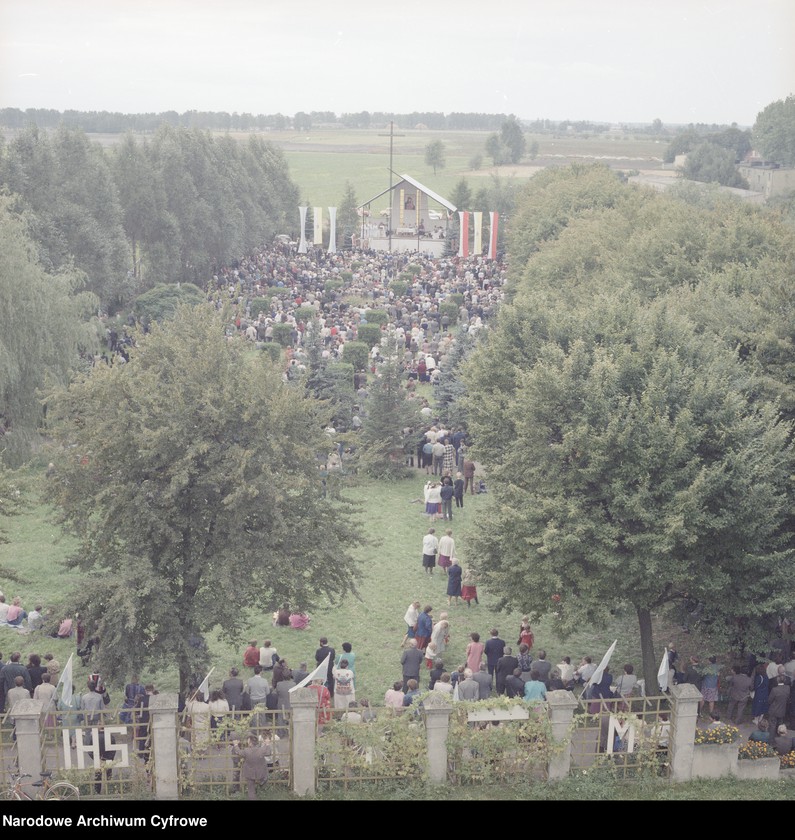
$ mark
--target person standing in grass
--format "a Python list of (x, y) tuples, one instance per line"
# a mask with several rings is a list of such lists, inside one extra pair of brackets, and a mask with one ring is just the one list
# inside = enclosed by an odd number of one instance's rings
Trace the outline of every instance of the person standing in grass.
[(484, 643), (481, 642), (479, 633), (473, 632), (470, 636), (470, 641), (466, 649), (466, 661), (467, 667), (471, 670), (473, 674), (479, 672), (482, 658), (485, 647)]
[(440, 491), (440, 495), (442, 507), (442, 518), (446, 521), (452, 521), (453, 516), (452, 509), (452, 503), (454, 492), (453, 482), (451, 476), (447, 475), (442, 480)]
[(347, 666), (350, 671), (355, 675), (355, 654), (352, 650), (352, 645), (349, 641), (342, 644), (342, 654), (338, 654), (336, 658), (336, 663), (338, 667), (341, 667), (340, 663), (343, 658), (347, 660), (348, 665)]
[(455, 553), (455, 542), (452, 536), (453, 531), (449, 528), (439, 541), (438, 546), (438, 566), (443, 569), (446, 575), (451, 564), (452, 558)]
[(416, 637), (414, 640), (409, 639), (407, 643), (411, 647), (412, 640), (416, 642), (416, 647), (421, 650), (424, 650), (431, 638), (433, 629), (432, 606), (427, 605), (419, 615), (417, 625)]
[(471, 607), (472, 600), (478, 605), (479, 603), (476, 586), (478, 577), (477, 572), (474, 568), (470, 566), (464, 571), (462, 581), (462, 590), (461, 597), (466, 602), (468, 607)]
[(454, 497), (457, 508), (463, 509), (464, 505), (464, 481), (462, 473), (460, 471), (456, 473), (453, 485), (454, 491)]
[(451, 565), (448, 571), (447, 593), (448, 599), (448, 605), (452, 605), (454, 599), (457, 606), (461, 595), (462, 575), (462, 570), (457, 558), (453, 557), (451, 561)]
[(431, 527), (423, 539), (422, 552), (422, 564), (426, 574), (432, 575), (433, 569), (436, 564), (436, 558), (439, 548), (439, 542), (435, 535), (435, 529)]
[(400, 647), (403, 648), (408, 640), (416, 637), (417, 623), (419, 617), (420, 601), (414, 601), (409, 606), (404, 616), (404, 621), (407, 627), (407, 630), (401, 643)]

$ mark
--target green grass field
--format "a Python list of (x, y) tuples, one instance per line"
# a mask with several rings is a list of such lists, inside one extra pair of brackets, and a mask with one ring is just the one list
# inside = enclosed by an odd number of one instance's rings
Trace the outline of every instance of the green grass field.
[[(448, 196), (463, 176), (476, 191), (478, 184), (496, 172), (500, 177), (524, 181), (531, 177), (542, 167), (563, 165), (576, 161), (602, 161), (619, 168), (632, 169), (660, 169), (668, 140), (640, 134), (546, 135), (526, 134), (528, 148), (535, 139), (539, 145), (538, 159), (532, 161), (526, 158), (519, 164), (494, 167), (485, 152), (485, 145), (489, 132), (483, 131), (394, 130), (392, 169), (400, 175), (408, 174), (442, 196)], [(282, 131), (263, 132), (260, 136), (283, 150), (289, 164), (291, 176), (301, 191), (301, 200), (311, 206), (336, 206), (344, 194), (346, 180), (353, 184), (358, 201), (363, 203), (389, 187), (390, 138), (388, 128), (360, 129), (332, 128), (315, 128), (308, 132)], [(434, 140), (441, 140), (445, 147), (446, 166), (435, 174), (424, 162), (424, 148)], [(92, 134), (91, 139), (106, 147), (116, 146), (124, 136), (120, 134)], [(481, 169), (472, 172), (470, 162), (477, 153), (483, 156)], [(248, 132), (232, 132), (231, 136), (243, 142), (252, 134)], [(384, 198), (372, 206), (376, 212), (388, 204)]]
[[(249, 638), (271, 638), (278, 651), (294, 666), (305, 660), (311, 668), (319, 637), (324, 634), (338, 651), (344, 641), (350, 641), (356, 654), (357, 695), (381, 704), (385, 690), (401, 676), (399, 647), (405, 631), (402, 619), (408, 604), (415, 599), (433, 605), (436, 618), (444, 608), (450, 613), (451, 646), (444, 658), (447, 668), (462, 665), (469, 634), (476, 630), (484, 640), (494, 626), (511, 645), (517, 641), (520, 613), (502, 614), (495, 609), (495, 598), (484, 586), (479, 588), (480, 605), (467, 608), (464, 603), (447, 608), (446, 579), (439, 568), (429, 577), (421, 568), (421, 540), (429, 525), (423, 511), (424, 505), (411, 501), (421, 497), (426, 474), (416, 469), (412, 478), (392, 485), (365, 480), (348, 491), (361, 507), (361, 528), (371, 544), (357, 551), (362, 564), (361, 577), (352, 583), (356, 590), (338, 608), (320, 598), (321, 608), (311, 612), (312, 624), (306, 632), (272, 627), (270, 609), (249, 609), (245, 629), (234, 643), (223, 640), (219, 631), (208, 638), (215, 670), (210, 684), (218, 688), (232, 666), (241, 666), (242, 653)], [(0, 564), (18, 571), (24, 583), (0, 582), (6, 597), (21, 594), (27, 610), (40, 601), (45, 606), (69, 604), (64, 594), (80, 585), (79, 574), (65, 568), (62, 562), (74, 545), (71, 539), (63, 538), (44, 507), (31, 507), (27, 512), (4, 523), (10, 541), (0, 546)], [(565, 643), (555, 638), (546, 620), (535, 625), (536, 649), (544, 646), (555, 663), (566, 653), (578, 658), (587, 653), (599, 658), (615, 637), (620, 639), (613, 664), (640, 660), (634, 614), (618, 614), (614, 626), (598, 633), (586, 628)], [(27, 636), (5, 627), (0, 628), (0, 649), (6, 657), (14, 649), (26, 654), (51, 652), (64, 664), (76, 644), (32, 633)], [(478, 562), (467, 550), (467, 538), (476, 524), (477, 514), (492, 502), (489, 494), (466, 496), (463, 512), (454, 510), (452, 526), (459, 556), (464, 566)], [(160, 690), (177, 690), (177, 673), (171, 663), (164, 663), (162, 668), (147, 668), (141, 675), (145, 681), (153, 680)], [(75, 685), (82, 685), (91, 670), (75, 662)], [(114, 702), (120, 699), (122, 685), (114, 686)], [(440, 521), (435, 524), (439, 535), (447, 524)]]
[[(461, 178), (467, 178), (474, 190), (494, 172), (505, 178), (525, 181), (536, 173), (541, 165), (558, 165), (576, 160), (601, 160), (629, 168), (659, 168), (666, 144), (645, 136), (573, 136), (527, 135), (528, 145), (535, 139), (540, 144), (538, 161), (526, 159), (521, 164), (493, 167), (484, 150), (488, 132), (445, 132), (417, 130), (396, 132), (393, 143), (393, 171), (399, 174), (409, 174), (442, 196), (448, 196)], [(377, 130), (329, 130), (305, 132), (270, 132), (262, 136), (283, 149), (290, 167), (291, 176), (300, 187), (302, 199), (312, 206), (333, 206), (341, 200), (347, 180), (353, 184), (358, 200), (362, 203), (389, 187), (389, 137)], [(445, 144), (446, 166), (436, 173), (424, 161), (424, 147), (437, 138)], [(483, 155), (482, 168), (474, 173), (469, 163), (477, 153)], [(388, 204), (383, 197), (372, 206), (377, 211)]]

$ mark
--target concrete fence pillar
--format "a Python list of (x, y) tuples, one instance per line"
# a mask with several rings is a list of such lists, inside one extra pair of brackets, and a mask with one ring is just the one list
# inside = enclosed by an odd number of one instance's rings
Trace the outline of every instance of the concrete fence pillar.
[(671, 687), (672, 715), (669, 743), (670, 777), (672, 781), (690, 781), (692, 777), (695, 732), (698, 718), (698, 706), (702, 699), (701, 693), (694, 685), (687, 683)]
[(425, 721), (427, 746), (427, 771), (429, 781), (434, 784), (442, 784), (446, 782), (448, 761), (447, 748), (447, 740), (450, 719), (453, 709), (452, 705), (445, 696), (438, 692), (430, 692), (423, 701), (423, 713)]
[(318, 694), (309, 688), (300, 688), (291, 693), (292, 725), (292, 791), (300, 796), (313, 796), (316, 788), (315, 755)]
[(19, 701), (14, 705), (12, 718), (14, 722), (18, 761), (18, 771), (21, 776), (30, 775), (24, 782), (25, 789), (31, 796), (35, 796), (35, 790), (30, 786), (41, 780), (42, 762), (41, 733), (41, 715), (43, 708), (42, 701), (29, 699)]
[(177, 719), (178, 707), (178, 694), (166, 692), (150, 696), (148, 709), (149, 713), (152, 755), (154, 762), (154, 791), (157, 799), (178, 799), (179, 791), (179, 723)]
[(549, 719), (552, 730), (552, 738), (556, 745), (562, 744), (561, 752), (556, 752), (550, 759), (547, 770), (550, 781), (566, 778), (570, 772), (571, 760), (571, 727), (575, 710), (579, 705), (577, 700), (571, 691), (563, 690), (554, 690), (547, 693), (547, 706)]

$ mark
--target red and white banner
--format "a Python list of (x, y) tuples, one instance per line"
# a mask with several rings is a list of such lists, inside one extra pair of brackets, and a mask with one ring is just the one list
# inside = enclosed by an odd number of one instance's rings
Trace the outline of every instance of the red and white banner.
[(490, 259), (496, 259), (499, 216), (499, 212), (490, 211), (490, 231), (488, 257)]
[(459, 213), (460, 225), (459, 246), (458, 257), (469, 257), (469, 211), (458, 211)]
[(298, 253), (307, 253), (306, 228), (306, 220), (308, 208), (307, 206), (299, 206), (300, 220), (300, 240), (298, 249)]

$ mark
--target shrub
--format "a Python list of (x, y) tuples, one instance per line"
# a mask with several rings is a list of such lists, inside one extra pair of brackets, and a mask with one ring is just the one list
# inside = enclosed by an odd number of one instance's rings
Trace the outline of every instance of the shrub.
[(401, 280), (395, 280), (390, 283), (390, 289), (392, 290), (396, 297), (403, 297), (406, 295), (408, 288), (408, 284)]
[(263, 297), (259, 297), (254, 299), (251, 303), (250, 308), (250, 314), (252, 319), (257, 319), (260, 313), (264, 312), (270, 315), (270, 300)]
[(292, 345), (292, 339), (291, 335), (292, 329), (291, 325), (283, 323), (274, 324), (273, 333), (273, 338), (275, 342), (285, 348)]
[(412, 277), (420, 273), (421, 269), (421, 266), (414, 264), (410, 264), (406, 266), (406, 270)]
[(146, 322), (159, 321), (173, 316), (179, 304), (184, 303), (194, 305), (206, 301), (205, 293), (198, 287), (190, 283), (174, 284), (160, 283), (138, 297), (133, 304), (133, 312), (138, 319)]
[(463, 294), (459, 293), (452, 293), (447, 297), (447, 301), (456, 304), (457, 308), (464, 304), (465, 299)]
[(361, 324), (358, 329), (358, 340), (362, 342), (367, 346), (368, 350), (374, 346), (380, 344), (382, 333), (380, 326), (377, 324)]
[(277, 363), (280, 361), (282, 354), (282, 348), (280, 344), (273, 342), (267, 342), (262, 345), (262, 351), (267, 355), (268, 355), (273, 363)]
[(380, 325), (388, 323), (388, 313), (382, 309), (374, 310), (369, 308), (364, 314), (367, 323)]
[(439, 305), (439, 312), (440, 316), (447, 315), (450, 319), (452, 324), (457, 323), (459, 314), (459, 308), (455, 303), (449, 302), (445, 302)]
[(316, 313), (314, 307), (310, 306), (301, 306), (296, 309), (294, 315), (297, 321), (299, 320), (307, 323), (312, 320)]
[(350, 363), (355, 371), (361, 371), (366, 370), (369, 356), (369, 349), (367, 345), (361, 341), (354, 341), (345, 343), (343, 353), (343, 357), (347, 363)]

